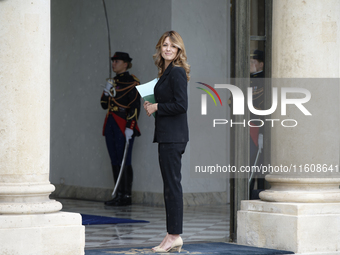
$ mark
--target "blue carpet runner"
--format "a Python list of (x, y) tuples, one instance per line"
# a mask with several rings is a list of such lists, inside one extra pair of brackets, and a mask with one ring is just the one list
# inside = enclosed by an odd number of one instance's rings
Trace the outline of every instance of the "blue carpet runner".
[(149, 223), (148, 221), (140, 220), (136, 220), (120, 218), (110, 217), (93, 215), (81, 214), (82, 218), (82, 225), (88, 225), (107, 224), (112, 224), (131, 223)]
[[(260, 248), (241, 245), (226, 243), (219, 242), (217, 243), (206, 243), (184, 244), (180, 254), (211, 255), (209, 254), (215, 255), (219, 254), (228, 255), (265, 255), (294, 254), (293, 252), (278, 250), (264, 248)], [(153, 247), (144, 247), (142, 248), (117, 248), (105, 249), (89, 250), (85, 250), (85, 255), (93, 255), (116, 254), (156, 254), (150, 250)]]

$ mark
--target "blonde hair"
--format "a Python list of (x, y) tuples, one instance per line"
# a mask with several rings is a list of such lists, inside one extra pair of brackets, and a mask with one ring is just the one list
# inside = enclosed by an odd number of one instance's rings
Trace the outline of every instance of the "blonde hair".
[(179, 34), (175, 31), (166, 31), (161, 37), (158, 42), (156, 46), (156, 52), (153, 56), (153, 57), (155, 64), (158, 68), (158, 77), (161, 77), (165, 70), (165, 63), (163, 58), (161, 55), (161, 49), (163, 44), (168, 36), (171, 42), (171, 43), (175, 45), (178, 49), (177, 55), (176, 56), (173, 61), (173, 66), (182, 67), (183, 67), (186, 73), (187, 79), (188, 82), (190, 79), (189, 72), (190, 74), (190, 66), (187, 62), (187, 57), (185, 48), (183, 40)]
[(131, 67), (132, 69), (132, 63), (130, 62), (126, 62), (124, 63), (128, 63), (126, 70), (130, 69)]

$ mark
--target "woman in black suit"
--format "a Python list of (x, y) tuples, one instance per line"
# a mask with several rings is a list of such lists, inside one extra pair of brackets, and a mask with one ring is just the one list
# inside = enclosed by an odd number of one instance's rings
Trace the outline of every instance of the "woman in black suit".
[(181, 159), (187, 143), (189, 139), (187, 116), (188, 101), (187, 90), (187, 81), (191, 78), (189, 77), (190, 67), (187, 63), (186, 53), (183, 41), (180, 35), (174, 31), (168, 31), (162, 35), (156, 46), (156, 52), (154, 56), (155, 63), (159, 71), (158, 75), (159, 79), (154, 89), (154, 94), (156, 103), (152, 104), (147, 101), (143, 104), (148, 116), (155, 112), (155, 123), (154, 142), (158, 142), (158, 149), (159, 161), (164, 187), (164, 198), (166, 210), (166, 214), (167, 234), (160, 245), (153, 248), (154, 252), (167, 252), (174, 249), (180, 252), (183, 242), (181, 237), (183, 221), (183, 198), (181, 182)]

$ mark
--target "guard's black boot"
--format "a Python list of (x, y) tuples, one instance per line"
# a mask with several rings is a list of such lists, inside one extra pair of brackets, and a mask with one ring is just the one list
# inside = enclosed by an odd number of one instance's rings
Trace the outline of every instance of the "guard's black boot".
[(131, 205), (131, 196), (126, 195), (122, 195), (119, 199), (116, 200), (112, 206), (126, 206)]
[(116, 206), (118, 201), (120, 201), (123, 197), (124, 196), (123, 193), (119, 193), (119, 191), (114, 198), (108, 201), (107, 201), (103, 203), (107, 206)]
[(125, 193), (126, 200), (130, 201), (130, 205), (131, 203), (132, 190), (133, 174), (133, 170), (131, 165), (127, 166), (126, 167), (126, 173), (125, 180), (125, 184), (124, 186), (125, 190), (124, 195)]
[(126, 206), (131, 205), (132, 202), (131, 197), (132, 184), (133, 176), (132, 167), (130, 166), (125, 166), (124, 172), (122, 177), (120, 185), (118, 189), (123, 194), (120, 198), (115, 201), (114, 205), (117, 206)]
[[(110, 206), (114, 206), (117, 200), (120, 200), (123, 196), (124, 195), (121, 189), (120, 191), (118, 187), (118, 189), (117, 192), (114, 198), (108, 201), (104, 202), (105, 205)], [(112, 169), (114, 180), (115, 185), (117, 182), (118, 177), (120, 169), (120, 166), (118, 165), (112, 165)], [(121, 184), (120, 186), (122, 186)]]

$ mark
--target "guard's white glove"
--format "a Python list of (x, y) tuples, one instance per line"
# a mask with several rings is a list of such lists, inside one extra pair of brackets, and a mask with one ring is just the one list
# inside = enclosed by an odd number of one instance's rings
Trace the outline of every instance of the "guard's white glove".
[(129, 128), (126, 128), (125, 131), (125, 135), (127, 143), (128, 141), (129, 140), (131, 139), (133, 134), (133, 130)]
[(112, 85), (109, 80), (107, 80), (106, 85), (104, 89), (104, 93), (107, 97), (108, 95), (112, 96), (111, 92), (110, 91), (113, 86)]
[(260, 154), (262, 152), (263, 146), (263, 134), (260, 133), (258, 137), (258, 147)]

